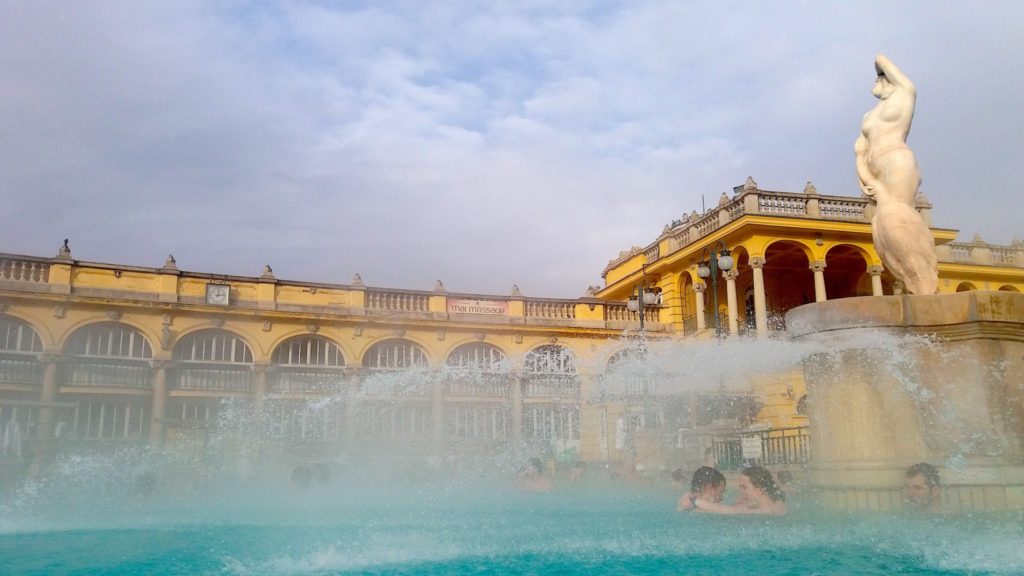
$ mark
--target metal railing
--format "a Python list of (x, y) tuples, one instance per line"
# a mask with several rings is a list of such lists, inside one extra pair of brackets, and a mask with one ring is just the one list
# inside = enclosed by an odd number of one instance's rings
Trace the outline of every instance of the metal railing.
[(70, 386), (131, 388), (146, 389), (150, 388), (152, 384), (152, 370), (148, 365), (95, 361), (82, 361), (78, 360), (70, 362), (64, 366), (65, 374), (64, 384)]
[(222, 367), (224, 368), (190, 366), (183, 364), (177, 370), (178, 375), (177, 384), (177, 389), (241, 392), (250, 392), (253, 388), (253, 374), (248, 365), (241, 367)]
[(713, 454), (719, 469), (730, 470), (738, 469), (744, 462), (742, 446), (743, 437), (760, 436), (762, 457), (756, 463), (771, 466), (787, 466), (805, 464), (810, 460), (810, 445), (809, 426), (801, 427), (782, 428), (756, 432), (749, 432), (717, 436), (712, 439)]
[(291, 393), (310, 394), (339, 394), (345, 390), (344, 373), (340, 371), (282, 371), (269, 374), (270, 388), (273, 392), (287, 394)]

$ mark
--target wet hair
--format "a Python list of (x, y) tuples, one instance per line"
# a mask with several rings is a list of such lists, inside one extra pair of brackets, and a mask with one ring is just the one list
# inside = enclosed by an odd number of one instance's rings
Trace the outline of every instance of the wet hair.
[(937, 487), (941, 487), (940, 477), (937, 469), (931, 464), (922, 462), (911, 466), (907, 470), (905, 476), (909, 479), (919, 475), (923, 476), (928, 487), (930, 488)]
[(713, 486), (726, 486), (726, 480), (723, 474), (715, 468), (707, 466), (702, 466), (694, 472), (691, 482), (691, 491), (695, 493), (700, 492), (706, 488)]
[(785, 502), (785, 493), (777, 486), (771, 473), (768, 469), (760, 466), (753, 466), (742, 470), (741, 474), (748, 477), (751, 483), (766, 494), (775, 502)]
[(538, 457), (528, 459), (528, 465), (531, 466), (537, 470), (537, 472), (542, 474), (544, 470), (544, 466), (542, 461)]

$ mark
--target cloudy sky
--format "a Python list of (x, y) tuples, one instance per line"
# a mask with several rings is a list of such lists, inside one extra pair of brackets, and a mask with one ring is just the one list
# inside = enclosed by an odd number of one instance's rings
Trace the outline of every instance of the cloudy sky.
[(916, 82), (920, 96), (910, 142), (918, 157), (935, 224), (1004, 245), (1022, 234), (1024, 167), (1024, 2), (732, 3), (565, 1), (458, 2), (234, 2), (230, 1), (92, 2), (0, 0), (0, 252), (50, 256), (67, 236), (77, 259), (158, 267), (171, 252), (182, 269), (256, 276), (268, 262), (279, 278), (345, 283), (358, 271), (369, 285), (429, 289), (441, 278), (450, 291), (506, 294), (516, 282), (527, 296), (579, 297), (620, 250), (653, 241), (664, 225), (753, 176), (763, 189), (799, 191), (811, 179), (823, 194), (858, 195), (852, 148), (863, 113), (872, 107), (873, 55), (885, 52)]

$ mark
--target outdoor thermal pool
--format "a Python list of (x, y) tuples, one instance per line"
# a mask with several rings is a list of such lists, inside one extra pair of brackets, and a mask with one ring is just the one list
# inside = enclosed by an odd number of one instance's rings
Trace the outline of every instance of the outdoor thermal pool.
[(793, 512), (782, 518), (724, 517), (674, 511), (678, 492), (667, 485), (614, 485), (595, 480), (585, 486), (559, 486), (553, 493), (533, 494), (513, 491), (510, 474), (473, 479), (405, 479), (387, 483), (350, 479), (300, 489), (287, 483), (275, 486), (238, 482), (181, 494), (162, 493), (160, 488), (148, 496), (77, 486), (63, 487), (60, 494), (47, 493), (48, 485), (21, 491), (0, 508), (0, 564), (6, 574), (588, 574), (1024, 574), (1024, 524), (1020, 515), (951, 517), (898, 514), (831, 515), (817, 510), (801, 494), (791, 498)]

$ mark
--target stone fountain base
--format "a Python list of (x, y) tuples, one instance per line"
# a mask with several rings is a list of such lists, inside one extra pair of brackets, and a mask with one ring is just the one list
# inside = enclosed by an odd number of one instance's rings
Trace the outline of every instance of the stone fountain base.
[(903, 506), (902, 491), (905, 469), (916, 462), (930, 462), (940, 470), (945, 508), (952, 511), (1024, 509), (1024, 295), (1010, 292), (966, 292), (950, 294), (850, 298), (801, 306), (787, 313), (787, 330), (794, 341), (823, 347), (804, 361), (804, 373), (808, 390), (812, 456), (810, 480), (827, 508), (850, 511), (899, 509)]

